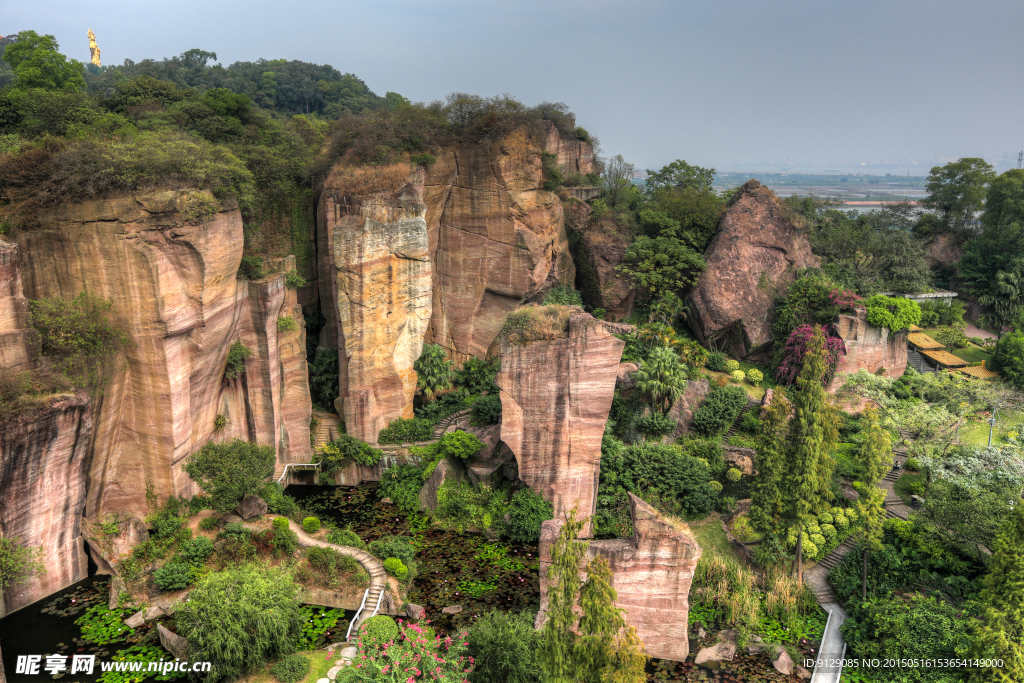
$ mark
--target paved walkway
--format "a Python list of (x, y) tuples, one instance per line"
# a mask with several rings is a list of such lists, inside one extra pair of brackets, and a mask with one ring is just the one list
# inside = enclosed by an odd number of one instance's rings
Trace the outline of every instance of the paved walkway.
[(998, 338), (996, 334), (983, 330), (967, 322), (964, 332), (967, 337), (979, 337), (985, 339), (993, 339)]
[[(848, 615), (838, 604), (821, 605), (830, 614), (817, 656), (823, 659), (840, 660), (844, 657), (846, 645), (839, 630)], [(842, 666), (816, 666), (810, 683), (839, 683), (842, 672)]]

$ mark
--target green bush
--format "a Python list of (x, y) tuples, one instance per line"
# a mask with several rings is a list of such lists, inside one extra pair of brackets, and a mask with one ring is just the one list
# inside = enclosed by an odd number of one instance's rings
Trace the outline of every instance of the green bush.
[(395, 505), (405, 512), (416, 512), (420, 510), (419, 492), (423, 486), (422, 471), (419, 466), (408, 464), (392, 466), (382, 473), (377, 495), (381, 498), (390, 498)]
[(283, 515), (290, 518), (297, 518), (300, 513), (299, 506), (295, 499), (284, 493), (282, 486), (273, 480), (264, 484), (257, 494), (267, 503), (269, 512), (275, 514)]
[(501, 531), (504, 524), (504, 516), (508, 511), (505, 490), (484, 485), (475, 486), (466, 481), (456, 481), (448, 478), (437, 491), (437, 508), (434, 514), (434, 520), (441, 523), (444, 528), (462, 533), (471, 526), (482, 531), (492, 528)]
[(741, 370), (735, 370), (730, 373), (730, 375), (735, 382), (742, 383), (746, 378), (746, 374)]
[(734, 483), (740, 481), (742, 474), (741, 470), (734, 468), (729, 468), (726, 472), (726, 479), (730, 482)]
[(214, 509), (223, 513), (232, 511), (245, 496), (259, 492), (264, 483), (273, 473), (277, 454), (272, 446), (262, 446), (237, 439), (219, 444), (207, 443), (198, 451), (189, 456), (184, 467), (185, 472), (211, 497)]
[(739, 412), (748, 400), (747, 395), (742, 387), (736, 386), (719, 387), (715, 386), (711, 388), (706, 398), (694, 414), (691, 424), (691, 429), (696, 432), (708, 436), (713, 436), (723, 433), (731, 426)]
[(689, 454), (681, 446), (642, 442), (623, 448), (613, 448), (611, 443), (603, 444), (598, 499), (601, 506), (606, 508), (626, 499), (626, 493), (630, 492), (649, 500), (652, 495), (660, 498), (670, 507), (669, 512), (689, 516), (706, 515), (714, 506), (714, 492), (708, 484), (712, 477), (707, 461)]
[(366, 650), (381, 651), (385, 645), (397, 639), (399, 634), (399, 627), (393, 618), (385, 615), (377, 615), (368, 619), (359, 626), (360, 646)]
[(378, 434), (378, 443), (385, 444), (397, 444), (430, 440), (433, 435), (433, 424), (428, 420), (420, 418), (407, 419), (400, 418), (393, 421)]
[(211, 517), (207, 517), (201, 520), (199, 524), (199, 529), (205, 531), (211, 531), (217, 528), (219, 521), (215, 515)]
[(904, 469), (912, 471), (921, 471), (921, 465), (920, 461), (916, 458), (911, 457), (907, 458), (904, 464)]
[(197, 537), (183, 544), (178, 551), (178, 558), (187, 563), (197, 566), (201, 566), (214, 551), (213, 543), (208, 539), (204, 537)]
[(756, 368), (751, 368), (753, 369), (748, 370), (746, 374), (747, 379), (755, 386), (760, 386), (760, 384), (763, 380), (764, 376), (762, 372)]
[(286, 272), (285, 277), (285, 283), (288, 288), (296, 289), (305, 286), (306, 281), (297, 271), (291, 270)]
[(313, 460), (321, 465), (319, 478), (321, 483), (332, 485), (331, 475), (338, 470), (343, 468), (354, 462), (360, 465), (376, 465), (379, 461), (384, 452), (351, 436), (342, 434), (330, 442), (323, 445), (318, 453), (313, 454)]
[(894, 332), (908, 329), (912, 325), (918, 325), (921, 321), (921, 308), (917, 302), (901, 297), (890, 297), (883, 295), (876, 295), (866, 299), (863, 303), (867, 310), (867, 322), (873, 326), (881, 328), (887, 328)]
[(718, 481), (714, 480), (709, 480), (708, 485), (715, 494), (720, 494), (724, 487), (722, 483)]
[(639, 418), (636, 423), (636, 427), (638, 431), (646, 436), (654, 438), (658, 438), (674, 430), (676, 426), (675, 420), (659, 412), (655, 411)]
[(376, 557), (382, 560), (389, 558), (397, 558), (406, 566), (412, 564), (414, 560), (415, 549), (412, 538), (401, 536), (385, 536), (380, 539), (371, 542), (368, 546), (368, 551)]
[(819, 550), (817, 544), (809, 540), (804, 540), (802, 546), (802, 555), (805, 560), (814, 560), (817, 558)]
[(259, 280), (266, 277), (266, 272), (264, 263), (262, 258), (257, 256), (243, 256), (237, 273), (238, 277), (250, 280)]
[(821, 534), (827, 541), (831, 541), (836, 538), (838, 532), (835, 526), (826, 523), (821, 525)]
[(498, 388), (494, 381), (500, 367), (500, 359), (496, 358), (486, 361), (471, 356), (463, 364), (462, 368), (455, 373), (455, 382), (472, 394), (478, 394), (484, 392), (491, 394), (497, 394)]
[(315, 517), (306, 517), (302, 522), (302, 526), (305, 531), (310, 534), (314, 534), (320, 530), (321, 524), (320, 520)]
[(436, 425), (443, 419), (472, 405), (473, 398), (466, 389), (455, 390), (441, 396), (434, 401), (426, 403), (416, 410), (416, 417), (430, 421), (431, 425)]
[(299, 326), (296, 320), (290, 316), (280, 316), (277, 320), (277, 330), (284, 333), (295, 331), (299, 329)]
[(289, 528), (285, 528), (273, 527), (270, 539), (270, 546), (272, 549), (274, 557), (288, 557), (294, 554), (298, 546), (298, 535)]
[(476, 398), (472, 405), (473, 423), (477, 425), (484, 425), (497, 424), (501, 422), (502, 406), (500, 396), (496, 394), (490, 394)]
[(293, 654), (283, 658), (273, 665), (271, 669), (271, 673), (276, 679), (282, 683), (297, 683), (306, 677), (311, 667), (310, 661), (306, 656), (299, 654)]
[(442, 457), (458, 458), (464, 462), (469, 462), (484, 448), (485, 444), (473, 434), (459, 430), (443, 435), (438, 444), (438, 451)]
[(717, 351), (712, 351), (708, 353), (706, 364), (706, 367), (710, 370), (716, 372), (726, 372), (728, 358), (724, 353)]
[(509, 509), (510, 520), (507, 524), (504, 531), (505, 536), (514, 542), (527, 543), (533, 543), (539, 540), (541, 524), (553, 517), (553, 504), (527, 487), (516, 491), (512, 496)]
[(725, 369), (724, 372), (728, 373), (732, 373), (739, 370), (739, 361), (732, 359), (727, 359), (724, 364)]
[(311, 567), (325, 574), (330, 574), (337, 571), (346, 573), (357, 571), (360, 565), (354, 558), (342, 554), (332, 549), (318, 546), (310, 546), (305, 552), (307, 560)]
[(540, 683), (540, 667), (537, 661), (537, 653), (542, 643), (541, 631), (533, 629), (533, 612), (510, 613), (492, 608), (483, 613), (470, 627), (466, 636), (470, 654), (475, 658), (475, 669), (468, 675), (470, 683)]
[(744, 414), (739, 424), (739, 430), (750, 435), (756, 435), (759, 433), (761, 424), (757, 410), (751, 410)]
[(411, 155), (410, 158), (411, 163), (418, 165), (430, 166), (436, 163), (436, 158), (430, 153), (423, 152)]
[(267, 660), (290, 654), (301, 637), (303, 621), (300, 592), (290, 573), (276, 568), (254, 564), (208, 574), (201, 579), (191, 593), (188, 600), (179, 606), (175, 616), (178, 633), (189, 641), (190, 652), (202, 653), (202, 657), (212, 664), (209, 680), (234, 679), (257, 667)]
[(834, 520), (834, 516), (827, 512), (823, 512), (818, 515), (817, 520), (820, 525), (832, 524)]
[(191, 567), (188, 563), (182, 562), (170, 562), (163, 567), (155, 571), (153, 575), (154, 582), (159, 589), (166, 591), (180, 590), (185, 588), (191, 583), (193, 576), (193, 572)]
[(225, 525), (225, 526), (218, 535), (218, 538), (242, 538), (247, 539), (251, 537), (252, 533), (242, 522), (235, 522)]
[(327, 541), (334, 544), (352, 547), (360, 549), (366, 549), (366, 544), (355, 532), (347, 528), (345, 529), (337, 529), (333, 530), (328, 534)]
[(391, 557), (384, 560), (383, 565), (386, 572), (390, 575), (395, 577), (400, 581), (405, 581), (409, 571), (399, 558)]
[(583, 306), (582, 294), (570, 286), (556, 285), (546, 294), (542, 305)]
[(253, 355), (253, 351), (244, 345), (240, 341), (236, 341), (229, 349), (227, 357), (226, 366), (224, 375), (226, 379), (234, 380), (245, 371), (245, 361)]
[(289, 520), (284, 517), (275, 517), (272, 522), (273, 528), (278, 529), (289, 529)]

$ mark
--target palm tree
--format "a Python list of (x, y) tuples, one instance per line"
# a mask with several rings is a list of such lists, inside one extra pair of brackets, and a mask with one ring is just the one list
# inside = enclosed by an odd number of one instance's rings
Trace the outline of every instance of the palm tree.
[(635, 376), (639, 390), (650, 397), (652, 404), (658, 407), (662, 413), (666, 412), (675, 400), (685, 389), (688, 372), (687, 366), (681, 362), (678, 355), (671, 349), (664, 347), (657, 347), (650, 354), (647, 360), (642, 363)]
[(438, 394), (453, 388), (453, 364), (448, 358), (444, 347), (438, 344), (424, 344), (420, 358), (414, 362), (414, 369), (417, 374), (417, 389), (430, 401), (435, 400)]
[(667, 325), (672, 325), (677, 317), (681, 317), (685, 320), (688, 314), (689, 309), (675, 293), (668, 292), (653, 303), (650, 308), (649, 315), (649, 322), (660, 322)]

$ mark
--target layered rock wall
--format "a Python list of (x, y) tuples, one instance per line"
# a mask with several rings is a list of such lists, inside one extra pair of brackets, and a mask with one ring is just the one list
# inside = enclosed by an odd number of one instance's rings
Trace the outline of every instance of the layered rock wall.
[(29, 309), (28, 302), (23, 294), (20, 272), (18, 265), (18, 245), (0, 240), (0, 371), (19, 373), (29, 369), (34, 348), (34, 334), (29, 323)]
[(813, 255), (806, 236), (788, 220), (771, 190), (753, 179), (739, 189), (705, 255), (707, 266), (689, 297), (692, 311), (688, 321), (700, 341), (707, 346), (713, 342), (736, 357), (766, 359), (766, 348), (771, 339), (771, 315), (775, 299), (793, 283), (797, 269), (820, 266), (820, 260)]
[(343, 414), (349, 435), (374, 444), (380, 431), (393, 419), (413, 417), (412, 404), (417, 379), (412, 365), (420, 355), (431, 314), (431, 262), (422, 194), (422, 172), (414, 171), (407, 182), (395, 191), (366, 196), (350, 196), (328, 187), (321, 198), (318, 220), (323, 249), (321, 276), (331, 280), (321, 286), (329, 312), (330, 338), (338, 346), (340, 385), (339, 414)]
[[(515, 455), (521, 480), (553, 503), (555, 518), (561, 518), (576, 505), (582, 518), (594, 516), (600, 464), (602, 438), (613, 398), (619, 363), (624, 344), (607, 330), (604, 323), (581, 311), (570, 317), (567, 337), (558, 339), (533, 341), (520, 346), (501, 341), (501, 368), (496, 381), (501, 390), (502, 412), (501, 439)], [(590, 536), (588, 519), (583, 534)]]
[[(84, 290), (109, 301), (134, 343), (107, 366), (112, 379), (92, 403), (92, 434), (87, 461), (88, 487), (85, 514), (93, 519), (111, 511), (146, 515), (145, 486), (150, 481), (158, 497), (195, 494), (199, 490), (181, 469), (186, 457), (209, 440), (237, 437), (275, 446), (279, 462), (308, 462), (310, 406), (301, 313), (294, 290), (286, 289), (282, 272), (252, 283), (236, 277), (242, 253), (242, 220), (233, 205), (199, 218), (193, 208), (208, 203), (209, 197), (197, 192), (169, 191), (69, 205), (41, 216), (42, 228), (18, 235), (20, 267), (25, 296), (72, 298)], [(253, 351), (244, 374), (232, 381), (224, 378), (228, 348), (238, 340)], [(278, 332), (277, 319), (288, 314), (301, 324), (298, 331)], [(227, 418), (226, 428), (216, 432), (214, 422), (219, 413)], [(20, 492), (5, 487), (0, 494), (5, 502)]]
[(93, 426), (88, 397), (82, 394), (62, 396), (49, 406), (4, 423), (0, 431), (0, 529), (4, 537), (14, 538), (31, 547), (42, 548), (46, 573), (17, 583), (0, 596), (0, 617), (85, 578), (88, 570), (82, 535), (82, 515), (86, 506), (90, 440)]
[[(633, 626), (644, 644), (647, 656), (684, 662), (689, 654), (688, 627), (688, 596), (694, 572), (702, 551), (689, 529), (680, 522), (663, 517), (653, 507), (629, 493), (630, 508), (634, 531), (632, 538), (595, 541), (589, 541), (588, 559), (600, 556), (607, 558), (612, 574), (611, 585), (617, 594), (616, 607), (624, 610), (627, 623)], [(548, 602), (548, 586), (547, 571), (551, 564), (551, 550), (565, 521), (557, 517), (542, 524), (540, 544), (541, 607), (540, 620), (544, 620)]]
[(846, 354), (840, 357), (836, 372), (837, 379), (833, 381), (831, 389), (836, 390), (842, 383), (839, 374), (853, 374), (861, 370), (887, 377), (899, 377), (905, 372), (908, 359), (906, 331), (893, 333), (886, 328), (878, 328), (866, 323), (866, 310), (860, 308), (855, 315), (839, 315), (834, 324), (837, 333), (846, 344)]

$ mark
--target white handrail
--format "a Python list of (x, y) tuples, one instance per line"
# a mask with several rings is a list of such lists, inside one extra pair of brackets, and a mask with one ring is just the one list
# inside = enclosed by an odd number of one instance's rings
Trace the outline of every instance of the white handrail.
[(321, 463), (287, 463), (285, 466), (281, 476), (276, 481), (279, 485), (286, 478), (289, 468), (309, 468), (311, 467), (315, 470), (321, 467)]
[(364, 595), (359, 608), (351, 621), (346, 634), (346, 642), (349, 642), (350, 636), (353, 628), (356, 624), (362, 611), (364, 606), (370, 589), (368, 588), (364, 591)]
[(382, 599), (384, 593), (384, 589), (382, 588), (378, 596), (377, 603), (372, 614), (371, 614), (369, 618), (376, 616), (379, 610)]

